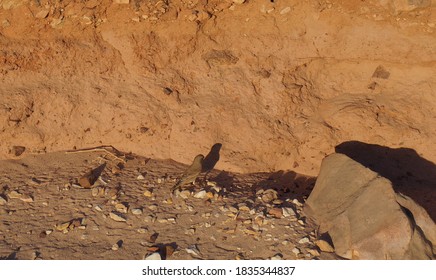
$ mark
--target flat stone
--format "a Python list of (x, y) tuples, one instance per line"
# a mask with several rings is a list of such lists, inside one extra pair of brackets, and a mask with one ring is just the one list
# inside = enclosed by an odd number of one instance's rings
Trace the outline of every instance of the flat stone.
[(301, 252), (298, 248), (294, 248), (293, 250), (292, 248), (292, 252), (296, 255), (300, 254)]
[(146, 222), (150, 222), (154, 223), (155, 222), (157, 218), (156, 217), (152, 215), (149, 215), (145, 217), (144, 220)]
[(151, 254), (146, 257), (145, 256), (145, 260), (162, 260), (162, 259), (161, 255), (157, 252), (155, 252)]
[(146, 197), (152, 197), (152, 193), (153, 194), (150, 190), (145, 190), (147, 191), (144, 191), (143, 195)]
[(99, 192), (99, 188), (96, 187), (91, 189), (91, 193), (93, 197), (98, 196)]
[(7, 199), (1, 195), (0, 196), (0, 205), (5, 205), (7, 203)]
[(148, 231), (147, 230), (146, 228), (141, 228), (137, 229), (137, 232), (143, 234), (144, 234)]
[(278, 254), (280, 253), (277, 254), (270, 258), (270, 260), (282, 260), (283, 258), (282, 254)]
[(207, 193), (205, 190), (202, 190), (198, 192), (194, 195), (194, 198), (202, 199), (206, 197)]
[(184, 190), (180, 192), (179, 195), (181, 198), (186, 199), (190, 197), (191, 196), (191, 192), (187, 190)]
[(150, 209), (152, 211), (156, 211), (158, 209), (158, 205), (154, 204), (150, 205), (149, 204), (148, 209)]
[(34, 201), (34, 199), (30, 196), (25, 194), (21, 196), (20, 199), (21, 201), (29, 203)]
[(128, 212), (128, 208), (125, 204), (121, 203), (119, 203), (115, 205), (116, 212), (117, 211), (121, 213), (126, 213)]
[(185, 249), (187, 253), (188, 253), (195, 256), (199, 256), (200, 254), (200, 252), (197, 246), (195, 245), (190, 245), (189, 247)]
[(289, 13), (291, 11), (291, 7), (288, 6), (288, 7), (283, 8), (280, 12), (281, 16), (282, 15)]
[(294, 210), (292, 208), (288, 207), (286, 208), (282, 208), (283, 216), (285, 217), (296, 216), (296, 214)]
[(318, 250), (314, 249), (308, 249), (307, 252), (313, 256), (317, 257), (321, 255), (320, 254)]
[(127, 218), (123, 217), (124, 216), (120, 213), (115, 212), (111, 212), (109, 215), (112, 219), (118, 222), (126, 222), (127, 220)]
[(277, 199), (278, 198), (277, 191), (276, 191), (272, 189), (267, 189), (262, 193), (261, 200), (265, 203), (269, 203)]
[(297, 242), (300, 244), (310, 243), (308, 242), (310, 242), (309, 238), (305, 237), (301, 239)]
[(16, 192), (15, 190), (10, 192), (6, 195), (11, 199), (14, 199), (21, 198), (22, 194), (17, 191)]
[(143, 180), (146, 178), (141, 174), (139, 175), (138, 175), (136, 179), (139, 180)]
[(90, 176), (86, 176), (86, 175), (78, 179), (78, 183), (81, 187), (86, 188), (91, 188), (92, 184), (93, 186), (93, 181), (92, 183)]
[(138, 208), (134, 208), (131, 210), (132, 214), (137, 215), (141, 215), (143, 213), (142, 209)]
[(321, 239), (315, 241), (315, 245), (322, 251), (324, 252), (328, 252), (332, 253), (334, 252), (334, 248), (326, 241)]
[(48, 8), (47, 10), (42, 10), (36, 13), (35, 17), (39, 19), (43, 19), (47, 17), (49, 13), (49, 12)]
[(272, 208), (268, 211), (268, 215), (269, 214), (274, 217), (279, 219), (283, 217), (283, 213), (281, 208)]
[(58, 225), (55, 226), (56, 230), (61, 231), (65, 231), (70, 225), (70, 221), (67, 222), (63, 223), (62, 223)]

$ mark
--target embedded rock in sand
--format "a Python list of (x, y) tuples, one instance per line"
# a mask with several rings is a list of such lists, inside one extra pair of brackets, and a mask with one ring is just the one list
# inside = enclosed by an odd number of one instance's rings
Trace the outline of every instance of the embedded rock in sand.
[(435, 259), (435, 238), (436, 226), (425, 210), (408, 197), (395, 193), (390, 181), (342, 154), (332, 154), (323, 160), (316, 184), (305, 205), (305, 212), (320, 225), (320, 233), (328, 233), (331, 237), (337, 255), (350, 259)]

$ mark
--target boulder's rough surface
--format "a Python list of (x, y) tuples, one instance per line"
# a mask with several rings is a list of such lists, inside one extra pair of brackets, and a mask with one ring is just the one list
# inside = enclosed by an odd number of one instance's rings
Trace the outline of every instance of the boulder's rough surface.
[(324, 159), (321, 166), (321, 170), (314, 189), (308, 199), (305, 208), (305, 213), (319, 224), (321, 233), (327, 232), (332, 239), (336, 254), (342, 257), (350, 259), (434, 259), (436, 226), (425, 210), (408, 197), (395, 193), (390, 181), (342, 154), (332, 154)]

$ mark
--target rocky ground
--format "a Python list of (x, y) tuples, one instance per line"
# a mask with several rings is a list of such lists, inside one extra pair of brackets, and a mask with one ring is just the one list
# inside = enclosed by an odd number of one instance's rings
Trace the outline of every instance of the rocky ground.
[[(315, 179), (292, 173), (272, 173), (238, 174), (215, 170), (209, 174), (206, 181), (198, 180), (197, 187), (189, 186), (176, 197), (171, 195), (171, 188), (186, 166), (173, 161), (154, 160), (133, 155), (117, 155), (111, 148), (101, 150), (68, 153), (62, 152), (27, 157), (19, 160), (0, 161), (0, 179), (1, 193), (0, 254), (1, 258), (24, 259), (142, 259), (146, 256), (153, 258), (159, 253), (159, 258), (174, 259), (334, 259), (332, 254), (321, 252), (315, 244), (316, 228), (307, 224), (302, 211), (302, 204), (313, 186)], [(91, 188), (86, 183), (86, 173), (97, 168), (95, 182)]]

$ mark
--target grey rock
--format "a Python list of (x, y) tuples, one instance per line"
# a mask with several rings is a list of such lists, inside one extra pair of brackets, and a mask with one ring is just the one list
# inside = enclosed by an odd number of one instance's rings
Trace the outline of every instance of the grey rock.
[(418, 205), (410, 198), (396, 194), (390, 181), (342, 154), (332, 154), (323, 160), (316, 184), (306, 203), (304, 210), (305, 214), (320, 226), (319, 230), (320, 234), (327, 233), (331, 236), (336, 254), (342, 257), (350, 259), (435, 259), (434, 239), (436, 230), (436, 226), (422, 207)]

